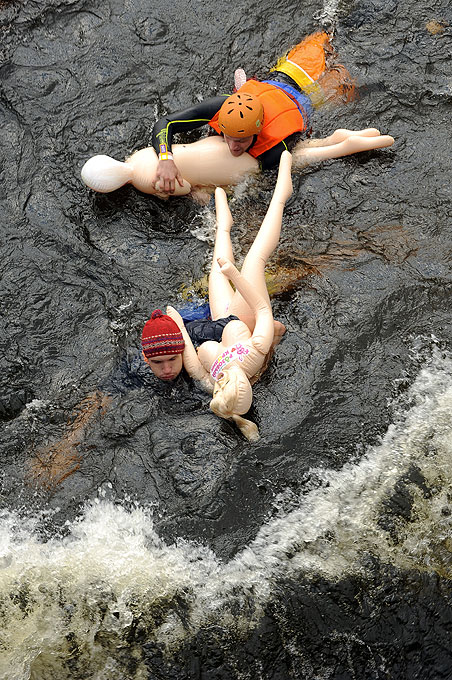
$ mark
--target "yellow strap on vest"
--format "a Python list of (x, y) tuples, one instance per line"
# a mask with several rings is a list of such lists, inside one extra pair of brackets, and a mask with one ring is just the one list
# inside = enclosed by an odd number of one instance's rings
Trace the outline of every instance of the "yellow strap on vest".
[(299, 66), (294, 62), (285, 58), (283, 58), (278, 62), (276, 66), (271, 69), (271, 71), (276, 71), (284, 73), (297, 83), (297, 84), (301, 89), (313, 83), (313, 79)]

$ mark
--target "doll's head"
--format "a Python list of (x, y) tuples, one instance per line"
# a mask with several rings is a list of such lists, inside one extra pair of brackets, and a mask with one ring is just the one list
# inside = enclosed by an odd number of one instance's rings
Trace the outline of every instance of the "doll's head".
[(246, 438), (252, 441), (256, 441), (259, 437), (257, 426), (253, 423), (241, 417), (241, 415), (247, 413), (251, 407), (252, 399), (252, 390), (251, 385), (243, 369), (236, 365), (232, 364), (222, 371), (216, 380), (212, 399), (210, 403), (211, 410), (218, 416), (226, 419), (230, 418), (234, 420)]

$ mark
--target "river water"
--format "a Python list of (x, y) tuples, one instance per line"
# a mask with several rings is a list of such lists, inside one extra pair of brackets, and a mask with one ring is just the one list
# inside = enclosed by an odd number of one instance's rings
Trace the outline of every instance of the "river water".
[[(452, 95), (451, 12), (446, 2), (398, 2), (236, 2), (233, 9), (215, 1), (160, 3), (79, 0), (0, 2), (0, 41), (2, 325), (1, 343), (0, 672), (1, 680), (195, 680), (365, 680), (452, 678), (452, 433), (450, 121)], [(202, 207), (186, 198), (162, 202), (126, 186), (110, 195), (94, 195), (80, 182), (79, 171), (88, 157), (101, 152), (119, 159), (148, 144), (154, 119), (209, 95), (230, 90), (237, 66), (259, 77), (294, 43), (323, 24), (336, 28), (335, 48), (359, 84), (359, 98), (348, 106), (318, 110), (313, 121), (313, 136), (325, 136), (337, 127), (377, 127), (397, 140), (392, 148), (316, 165), (294, 176), (295, 191), (285, 213), (281, 245), (272, 262), (269, 281), (275, 315), (289, 330), (255, 391), (252, 413), (262, 438), (250, 446), (233, 425), (210, 414), (207, 397), (183, 376), (172, 385), (158, 384), (139, 361), (140, 328), (153, 308), (201, 301), (214, 227), (213, 204)], [(271, 174), (241, 185), (230, 194), (239, 260), (265, 213), (275, 179)]]

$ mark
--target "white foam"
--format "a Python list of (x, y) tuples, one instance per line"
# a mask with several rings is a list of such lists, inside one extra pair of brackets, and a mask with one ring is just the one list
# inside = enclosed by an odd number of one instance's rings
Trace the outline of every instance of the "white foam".
[[(24, 520), (6, 510), (0, 518), (0, 597), (3, 607), (2, 632), (6, 655), (0, 668), (7, 668), (6, 679), (27, 678), (33, 664), (41, 664), (45, 649), (58, 659), (58, 650), (64, 650), (68, 633), (85, 642), (87, 656), (105, 653), (93, 642), (98, 631), (121, 636), (137, 617), (152, 631), (155, 611), (162, 622), (154, 632), (157, 639), (171, 647), (209, 624), (245, 629), (257, 623), (278, 579), (321, 575), (334, 580), (364, 568), (363, 559), (368, 553), (397, 566), (431, 571), (447, 569), (448, 544), (451, 528), (451, 515), (443, 511), (449, 500), (447, 495), (452, 479), (452, 425), (452, 362), (438, 354), (420, 372), (408, 395), (409, 408), (391, 425), (381, 443), (370, 448), (357, 462), (349, 462), (339, 471), (318, 469), (312, 472), (317, 482), (298, 497), (292, 493), (279, 497), (279, 515), (263, 524), (254, 541), (227, 563), (222, 563), (207, 547), (183, 540), (167, 545), (154, 530), (152, 509), (115, 504), (102, 498), (86, 507), (83, 517), (68, 525), (69, 535), (42, 543), (37, 536), (34, 519)], [(395, 542), (381, 526), (382, 507), (399, 482), (414, 465), (421, 473), (431, 489), (428, 500), (414, 483), (411, 490), (414, 503), (411, 521), (400, 523), (400, 539)], [(185, 603), (184, 621), (179, 617), (180, 601)]]
[(339, 13), (339, 0), (326, 0), (323, 5), (322, 9), (319, 13), (315, 15), (315, 18), (321, 21), (326, 21), (330, 22), (333, 26), (336, 25)]

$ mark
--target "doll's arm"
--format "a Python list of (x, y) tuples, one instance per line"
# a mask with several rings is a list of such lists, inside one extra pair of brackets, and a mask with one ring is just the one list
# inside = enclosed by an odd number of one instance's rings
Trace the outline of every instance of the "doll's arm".
[(202, 365), (199, 359), (196, 351), (186, 329), (181, 315), (172, 306), (167, 306), (167, 315), (175, 321), (181, 331), (185, 343), (185, 347), (183, 353), (183, 364), (189, 376), (201, 383), (205, 390), (211, 394), (213, 393), (213, 385), (209, 374)]
[(245, 279), (231, 262), (225, 258), (218, 258), (218, 263), (222, 272), (231, 281), (253, 311), (255, 315), (255, 327), (252, 335), (251, 340), (256, 349), (263, 354), (267, 354), (273, 341), (274, 335), (274, 323), (271, 308), (267, 300), (262, 297), (257, 291), (254, 285)]

